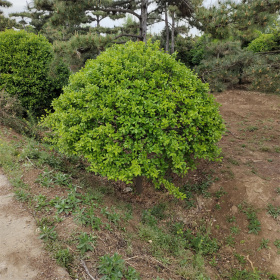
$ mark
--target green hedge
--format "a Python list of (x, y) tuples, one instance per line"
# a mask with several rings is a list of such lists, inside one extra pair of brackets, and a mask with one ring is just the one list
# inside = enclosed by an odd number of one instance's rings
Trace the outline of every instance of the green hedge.
[(44, 109), (49, 107), (52, 99), (60, 94), (62, 86), (67, 81), (69, 74), (69, 70), (60, 64), (58, 68), (52, 69), (53, 58), (54, 56), (52, 46), (44, 36), (34, 34), (23, 31), (6, 30), (6, 31), (0, 33), (0, 90), (3, 89), (8, 93), (12, 95), (17, 95), (22, 104), (26, 109), (31, 110), (38, 115), (44, 112)]

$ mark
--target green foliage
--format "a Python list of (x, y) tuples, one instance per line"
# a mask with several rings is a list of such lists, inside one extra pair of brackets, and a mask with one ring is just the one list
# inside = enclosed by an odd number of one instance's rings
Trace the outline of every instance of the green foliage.
[(85, 254), (88, 251), (93, 251), (94, 249), (93, 245), (94, 245), (96, 237), (88, 234), (84, 232), (78, 236), (78, 243), (77, 247), (81, 253), (81, 254)]
[[(49, 107), (52, 99), (60, 94), (62, 85), (60, 79), (65, 76), (63, 82), (64, 84), (69, 75), (69, 71), (61, 66), (60, 64), (60, 68), (52, 69), (51, 64), (53, 60), (53, 53), (52, 46), (45, 37), (22, 31), (7, 30), (4, 32), (0, 32), (0, 89), (4, 89), (9, 94), (17, 96), (25, 109), (31, 110), (37, 114), (43, 113), (45, 109)], [(51, 72), (54, 72), (54, 77), (51, 77)], [(55, 76), (59, 73), (58, 77)], [(63, 72), (59, 74), (61, 70)]]
[(260, 52), (269, 51), (279, 48), (279, 46), (277, 46), (277, 43), (273, 34), (262, 34), (257, 38), (255, 39), (248, 45), (247, 49), (254, 52)]
[(68, 248), (66, 249), (59, 249), (59, 250), (55, 252), (54, 256), (58, 264), (66, 268), (69, 268), (71, 265), (73, 261), (73, 256), (70, 252)]
[(164, 185), (171, 194), (181, 198), (185, 197), (176, 187), (165, 178), (168, 170), (178, 174), (186, 174), (189, 169), (195, 167), (195, 159), (202, 158), (216, 161), (220, 151), (216, 144), (220, 140), (224, 127), (218, 108), (212, 96), (208, 94), (208, 87), (204, 84), (188, 69), (171, 56), (159, 50), (157, 43), (128, 42), (124, 45), (115, 45), (104, 52), (94, 60), (89, 60), (84, 69), (70, 77), (70, 84), (64, 88), (64, 94), (53, 102), (54, 113), (49, 114), (44, 120), (44, 124), (53, 129), (54, 137), (50, 140), (64, 152), (70, 154), (76, 154), (84, 156), (90, 163), (90, 170), (112, 179), (132, 183), (134, 178), (138, 176), (144, 176), (153, 181), (156, 186)]
[(73, 72), (75, 72), (81, 69), (81, 67), (84, 67), (86, 60), (90, 59), (94, 59), (100, 52), (100, 51), (104, 50), (104, 46), (112, 40), (109, 36), (105, 37), (95, 34), (89, 33), (86, 35), (76, 34), (68, 40), (54, 41), (53, 46), (54, 46), (55, 60), (59, 62), (62, 59), (64, 63), (70, 67)]
[(99, 273), (103, 275), (101, 279), (102, 280), (119, 280), (123, 279), (130, 280), (139, 280), (140, 278), (139, 273), (135, 272), (137, 271), (131, 267), (126, 267), (124, 261), (121, 257), (121, 256), (116, 253), (112, 256), (108, 255), (105, 255), (100, 258), (99, 267), (98, 266)]
[(268, 214), (272, 216), (275, 219), (277, 219), (280, 214), (280, 207), (278, 206), (273, 206), (272, 204), (268, 204), (267, 209)]

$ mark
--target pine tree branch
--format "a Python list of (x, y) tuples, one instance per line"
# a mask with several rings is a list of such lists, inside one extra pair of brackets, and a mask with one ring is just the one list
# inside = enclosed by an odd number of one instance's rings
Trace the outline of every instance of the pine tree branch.
[(106, 12), (114, 12), (129, 13), (135, 16), (139, 19), (141, 18), (141, 16), (132, 10), (128, 9), (114, 8), (97, 8), (98, 10)]
[(121, 34), (112, 39), (115, 40), (122, 37), (133, 37), (141, 39), (141, 36), (133, 34)]

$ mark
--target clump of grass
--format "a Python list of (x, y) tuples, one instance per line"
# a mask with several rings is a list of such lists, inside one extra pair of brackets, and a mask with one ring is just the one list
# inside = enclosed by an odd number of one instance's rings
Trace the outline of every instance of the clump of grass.
[(263, 249), (270, 249), (269, 245), (268, 247), (269, 241), (269, 239), (262, 238), (260, 246), (257, 250), (259, 251)]
[(238, 205), (239, 210), (246, 214), (249, 223), (248, 227), (249, 231), (249, 233), (258, 234), (261, 229), (261, 224), (257, 217), (257, 215), (255, 209), (251, 208), (253, 207), (251, 206), (246, 203), (243, 203)]
[(111, 279), (119, 280), (123, 279), (130, 280), (140, 280), (140, 278), (139, 274), (134, 268), (130, 267), (131, 266), (126, 267), (125, 263), (121, 256), (116, 253), (113, 256), (107, 255), (102, 256), (100, 259), (98, 269), (99, 274), (103, 275), (102, 278), (104, 280), (113, 280)]
[(280, 207), (274, 206), (272, 204), (268, 204), (267, 209), (268, 214), (272, 216), (275, 219), (277, 219), (280, 214)]

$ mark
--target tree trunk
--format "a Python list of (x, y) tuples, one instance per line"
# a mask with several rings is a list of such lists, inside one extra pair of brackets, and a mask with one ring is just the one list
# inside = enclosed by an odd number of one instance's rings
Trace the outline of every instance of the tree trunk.
[(172, 19), (172, 23), (171, 36), (171, 54), (175, 53), (174, 52), (175, 46), (175, 37), (174, 39), (175, 35), (174, 37), (175, 29), (175, 13), (173, 10), (171, 15)]
[(166, 38), (166, 42), (165, 49), (166, 53), (169, 53), (169, 32), (168, 17), (168, 4), (166, 1), (165, 12), (165, 26)]
[(148, 8), (148, 0), (142, 0), (141, 7), (140, 27), (140, 34), (141, 40), (145, 42), (146, 44), (147, 38), (146, 40), (147, 32), (147, 26)]
[(141, 194), (143, 191), (143, 176), (137, 176), (135, 180), (135, 190), (137, 194)]

